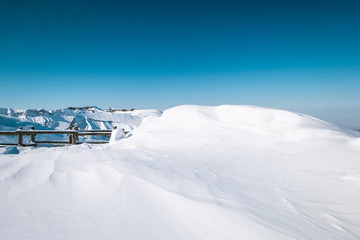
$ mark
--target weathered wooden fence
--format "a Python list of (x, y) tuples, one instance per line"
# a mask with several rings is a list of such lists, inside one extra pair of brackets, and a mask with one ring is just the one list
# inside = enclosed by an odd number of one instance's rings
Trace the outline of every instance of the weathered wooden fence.
[[(78, 144), (86, 143), (93, 144), (99, 144), (108, 143), (108, 141), (93, 141), (79, 142), (79, 136), (106, 136), (110, 137), (113, 130), (87, 130), (79, 131), (79, 129), (75, 127), (75, 128), (67, 130), (37, 130), (36, 131), (34, 127), (30, 127), (30, 130), (24, 130), (21, 126), (15, 131), (0, 131), (0, 135), (15, 136), (17, 135), (17, 143), (0, 143), (0, 145), (8, 145), (31, 146), (36, 146), (39, 144), (64, 144), (62, 145), (71, 144), (71, 145)], [(40, 134), (64, 134), (69, 135), (68, 141), (60, 140), (37, 141), (35, 136)], [(25, 144), (23, 140), (23, 136), (30, 136), (30, 142)]]

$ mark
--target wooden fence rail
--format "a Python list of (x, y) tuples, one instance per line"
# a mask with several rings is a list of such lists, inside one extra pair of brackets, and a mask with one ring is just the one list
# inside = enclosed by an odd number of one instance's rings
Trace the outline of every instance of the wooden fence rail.
[[(72, 129), (68, 130), (37, 130), (36, 131), (34, 127), (30, 127), (30, 130), (24, 130), (21, 126), (15, 131), (0, 131), (0, 135), (5, 135), (10, 136), (17, 135), (18, 139), (17, 143), (0, 143), (0, 145), (8, 145), (31, 146), (37, 146), (37, 144), (71, 144), (71, 145), (84, 143), (79, 141), (79, 136), (106, 136), (110, 137), (113, 130), (85, 130), (81, 131), (76, 127)], [(36, 141), (35, 137), (40, 134), (65, 134), (69, 135), (69, 140), (67, 141), (56, 140), (48, 141)], [(30, 136), (30, 144), (24, 144), (23, 142), (23, 136)], [(108, 143), (108, 141), (94, 141), (90, 142), (85, 142), (92, 144), (99, 144)], [(116, 127), (113, 128), (116, 129)]]

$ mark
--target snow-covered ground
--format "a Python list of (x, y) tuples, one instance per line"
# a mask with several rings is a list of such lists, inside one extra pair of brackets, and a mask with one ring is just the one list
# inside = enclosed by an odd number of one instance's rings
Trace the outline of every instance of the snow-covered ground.
[(166, 110), (161, 116), (151, 116), (144, 119), (141, 125), (124, 138), (109, 145), (83, 145), (60, 148), (19, 148), (20, 154), (0, 155), (0, 239), (192, 239), (307, 239), (321, 240), (338, 239), (360, 239), (360, 137), (357, 133), (311, 117), (285, 111), (248, 106), (224, 106), (215, 107), (193, 106), (180, 106)]

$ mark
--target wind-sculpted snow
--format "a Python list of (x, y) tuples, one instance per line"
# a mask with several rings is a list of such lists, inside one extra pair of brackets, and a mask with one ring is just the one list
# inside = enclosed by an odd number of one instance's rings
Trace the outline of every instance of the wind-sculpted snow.
[(214, 107), (192, 106), (179, 106), (165, 111), (162, 116), (145, 118), (140, 126), (125, 138), (106, 146), (86, 145), (57, 148), (21, 149), (18, 155), (0, 155), (0, 239), (235, 239), (354, 239), (360, 239), (360, 136), (356, 133), (305, 115), (278, 110), (247, 106), (220, 106)]

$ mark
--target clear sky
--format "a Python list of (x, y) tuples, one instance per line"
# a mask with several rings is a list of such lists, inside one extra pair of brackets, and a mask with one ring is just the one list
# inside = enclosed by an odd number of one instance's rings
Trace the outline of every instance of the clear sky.
[(303, 0), (265, 1), (250, 0), (246, 1), (198, 1), (194, 0), (168, 1), (145, 0), (117, 1), (33, 1), (1, 0), (0, 5), (0, 107), (31, 108), (43, 107), (49, 109), (71, 106), (94, 105), (101, 107), (154, 108), (163, 109), (182, 104), (216, 105), (221, 104), (246, 104), (306, 111), (310, 109), (352, 109), (349, 113), (360, 110), (360, 1)]

